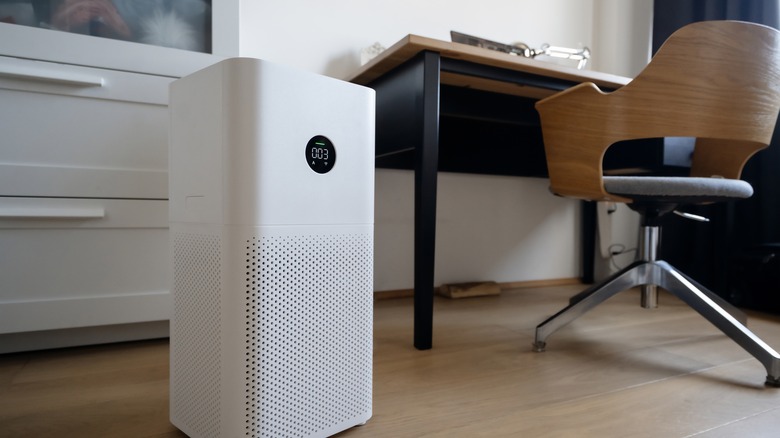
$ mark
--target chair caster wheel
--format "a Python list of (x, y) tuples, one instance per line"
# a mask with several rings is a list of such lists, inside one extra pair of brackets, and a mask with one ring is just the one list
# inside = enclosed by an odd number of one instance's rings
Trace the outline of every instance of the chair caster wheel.
[(544, 342), (536, 342), (532, 343), (533, 350), (536, 352), (544, 352), (546, 347), (546, 343)]

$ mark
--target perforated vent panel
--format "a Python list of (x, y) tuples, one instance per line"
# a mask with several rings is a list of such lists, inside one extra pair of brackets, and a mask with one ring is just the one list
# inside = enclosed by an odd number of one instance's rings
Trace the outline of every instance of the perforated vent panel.
[(350, 235), (262, 237), (247, 241), (246, 278), (246, 430), (248, 436), (273, 436), (294, 437), (314, 434), (369, 412), (371, 408), (373, 238), (371, 234)]
[(222, 286), (220, 271), (220, 241), (218, 237), (179, 233), (173, 233), (174, 273), (174, 314), (171, 333), (172, 379), (171, 391), (172, 405), (172, 415), (193, 435), (207, 437), (218, 436), (220, 432), (220, 348), (221, 344), (220, 323), (220, 297)]

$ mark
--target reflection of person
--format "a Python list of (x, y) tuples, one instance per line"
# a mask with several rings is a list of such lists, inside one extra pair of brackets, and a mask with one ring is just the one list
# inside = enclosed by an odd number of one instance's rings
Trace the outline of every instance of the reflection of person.
[(56, 29), (112, 38), (129, 39), (131, 35), (129, 27), (119, 14), (113, 3), (109, 0), (65, 0), (54, 13), (51, 19), (51, 25)]
[(210, 4), (202, 0), (114, 0), (117, 9), (127, 22), (135, 35), (135, 40), (145, 43), (192, 50), (207, 51), (207, 35), (210, 31)]
[(28, 2), (27, 3), (14, 1), (4, 1), (0, 0), (0, 23), (4, 23), (17, 24), (29, 26), (36, 26), (35, 12), (32, 4)]
[(189, 50), (208, 51), (210, 35), (210, 4), (203, 0), (78, 0), (64, 0), (54, 10), (51, 22), (53, 28), (66, 31), (140, 42)]

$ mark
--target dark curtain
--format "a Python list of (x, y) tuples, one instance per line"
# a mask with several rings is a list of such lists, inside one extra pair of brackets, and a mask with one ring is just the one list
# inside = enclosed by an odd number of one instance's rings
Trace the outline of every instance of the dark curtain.
[[(663, 246), (661, 256), (712, 290), (736, 304), (751, 307), (765, 307), (767, 298), (749, 296), (758, 293), (777, 295), (768, 306), (780, 309), (780, 284), (770, 285), (755, 282), (756, 275), (762, 275), (761, 270), (772, 269), (777, 270), (780, 265), (780, 126), (777, 127), (770, 148), (756, 154), (745, 167), (742, 177), (753, 185), (756, 194), (750, 199), (723, 204), (691, 207), (685, 209), (711, 218), (710, 223), (699, 223), (671, 217), (664, 226)], [(780, 0), (654, 0), (653, 52), (677, 29), (692, 22), (707, 20), (737, 20), (754, 22), (777, 28), (780, 24)], [(771, 253), (776, 253), (777, 260), (766, 266)], [(745, 56), (751, 56), (751, 48), (745, 47)]]
[(655, 0), (654, 7), (653, 38), (653, 53), (677, 29), (689, 23), (707, 20), (735, 20), (746, 21), (763, 24), (777, 28), (780, 11), (779, 2), (775, 0)]

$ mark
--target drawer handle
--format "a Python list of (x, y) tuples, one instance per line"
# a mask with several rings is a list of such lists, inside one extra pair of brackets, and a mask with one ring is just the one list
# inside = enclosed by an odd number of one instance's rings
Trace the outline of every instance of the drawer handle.
[(59, 71), (55, 72), (23, 66), (5, 65), (0, 65), (0, 76), (9, 77), (9, 78), (63, 85), (79, 87), (102, 87), (105, 80), (101, 77), (91, 76), (75, 73)]
[(0, 207), (0, 218), (9, 219), (100, 219), (105, 217), (105, 209), (102, 207), (65, 207), (61, 208), (51, 207)]

